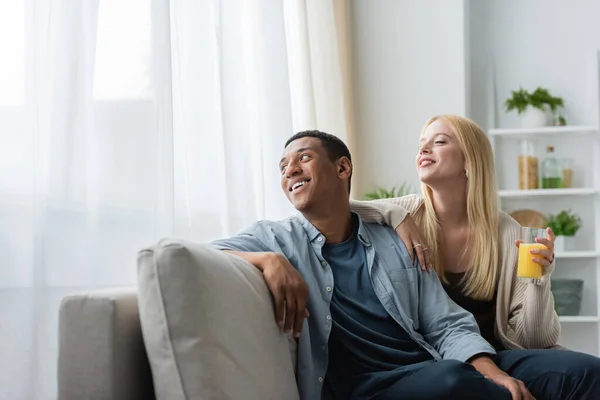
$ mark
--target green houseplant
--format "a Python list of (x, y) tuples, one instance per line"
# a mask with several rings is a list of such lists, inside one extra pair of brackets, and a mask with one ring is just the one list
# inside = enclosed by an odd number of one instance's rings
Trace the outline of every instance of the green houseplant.
[(548, 218), (548, 225), (554, 233), (556, 237), (555, 244), (555, 252), (560, 252), (565, 251), (565, 247), (570, 247), (565, 245), (566, 238), (573, 238), (582, 225), (582, 221), (580, 217), (569, 210), (564, 210), (555, 215), (550, 215)]
[(546, 126), (548, 123), (548, 111), (556, 112), (559, 107), (564, 107), (564, 99), (552, 96), (546, 88), (539, 87), (531, 93), (521, 87), (515, 91), (511, 91), (511, 96), (505, 102), (505, 108), (507, 112), (516, 110), (521, 119), (521, 127), (528, 128)]
[(390, 198), (401, 197), (405, 195), (410, 194), (414, 192), (411, 186), (406, 183), (404, 183), (398, 187), (395, 186), (389, 189), (382, 188), (378, 188), (374, 191), (365, 194), (365, 200), (373, 200), (386, 198)]

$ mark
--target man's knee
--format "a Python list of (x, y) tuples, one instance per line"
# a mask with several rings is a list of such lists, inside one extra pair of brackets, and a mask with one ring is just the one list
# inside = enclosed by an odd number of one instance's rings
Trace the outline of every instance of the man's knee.
[(481, 379), (482, 377), (475, 369), (473, 366), (467, 363), (454, 360), (444, 360), (439, 362), (435, 377), (432, 377), (432, 384), (438, 386), (439, 386), (440, 391), (444, 393), (459, 394), (461, 389), (462, 389), (469, 385), (469, 382), (475, 379)]
[(567, 350), (545, 350), (547, 353), (545, 358), (539, 361), (552, 371), (568, 374), (574, 373), (578, 375), (592, 375), (597, 376), (600, 372), (600, 358), (588, 354)]
[(575, 380), (593, 380), (596, 384), (600, 384), (596, 381), (600, 375), (600, 358), (586, 354), (580, 353), (572, 352), (559, 363), (561, 371), (568, 377)]
[(534, 395), (539, 398), (580, 398), (585, 399), (589, 398), (600, 399), (600, 383), (597, 378), (600, 374), (600, 359), (591, 355), (565, 350), (531, 350), (527, 352), (531, 358), (523, 357), (522, 361), (527, 361), (527, 371), (520, 374), (519, 378), (524, 381)]

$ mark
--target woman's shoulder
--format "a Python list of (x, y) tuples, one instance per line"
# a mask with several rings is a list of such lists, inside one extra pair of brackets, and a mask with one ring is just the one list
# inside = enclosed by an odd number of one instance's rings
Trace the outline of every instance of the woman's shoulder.
[(403, 203), (409, 205), (411, 208), (416, 209), (423, 203), (423, 197), (419, 194), (409, 194), (401, 197)]
[(500, 210), (499, 217), (499, 250), (505, 257), (507, 253), (513, 255), (515, 248), (514, 241), (520, 238), (520, 231), (521, 225), (509, 214)]
[(400, 197), (390, 198), (386, 198), (374, 200), (367, 201), (366, 203), (372, 202), (394, 204), (403, 207), (408, 213), (412, 213), (416, 211), (420, 207), (423, 202), (422, 197), (418, 194), (410, 194)]
[(501, 211), (499, 213), (499, 227), (500, 237), (503, 238), (509, 235), (511, 238), (515, 236), (515, 240), (519, 234), (519, 230), (521, 226), (511, 215), (505, 212)]

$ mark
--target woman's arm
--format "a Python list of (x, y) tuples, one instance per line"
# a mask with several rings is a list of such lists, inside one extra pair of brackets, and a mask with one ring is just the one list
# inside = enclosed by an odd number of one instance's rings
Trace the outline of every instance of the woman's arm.
[(422, 202), (421, 198), (417, 195), (407, 195), (407, 196), (369, 201), (361, 201), (351, 200), (350, 205), (351, 211), (356, 212), (365, 222), (372, 223), (385, 224), (393, 227), (401, 240), (409, 252), (411, 260), (415, 252), (421, 269), (426, 270), (432, 270), (432, 266), (430, 254), (427, 244), (420, 230), (410, 216), (405, 218), (411, 213), (417, 210)]
[(538, 285), (520, 281), (515, 271), (510, 306), (509, 325), (516, 334), (516, 339), (519, 344), (525, 348), (533, 349), (536, 348), (546, 348), (554, 346), (558, 343), (561, 331), (560, 321), (554, 307), (554, 299), (550, 287), (550, 275), (545, 276), (542, 280), (542, 284)]
[[(539, 285), (521, 281), (517, 275), (518, 251), (514, 243), (516, 229), (521, 227), (513, 220), (514, 229), (507, 229), (503, 244), (504, 250), (510, 252), (503, 260), (504, 268), (513, 268), (508, 325), (516, 334), (516, 342), (524, 348), (546, 348), (554, 346), (558, 343), (561, 330), (560, 322), (554, 307), (554, 300), (551, 290), (551, 275), (555, 267), (554, 261), (544, 268), (544, 274)], [(553, 249), (553, 244), (547, 243), (548, 249)]]
[(350, 209), (361, 217), (365, 222), (383, 224), (389, 225), (395, 229), (402, 223), (407, 215), (415, 211), (421, 203), (421, 198), (417, 195), (409, 195), (401, 197), (382, 199), (368, 201), (350, 200)]

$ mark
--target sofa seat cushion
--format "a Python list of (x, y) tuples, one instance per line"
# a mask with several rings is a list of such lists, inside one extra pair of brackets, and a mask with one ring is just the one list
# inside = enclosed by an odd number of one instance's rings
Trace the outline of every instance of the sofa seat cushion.
[(274, 400), (297, 399), (298, 394), (295, 376), (295, 341), (282, 332), (275, 322), (271, 296), (260, 271), (240, 258), (213, 248), (209, 245), (163, 238), (156, 246), (139, 251), (138, 260), (138, 278), (140, 317), (143, 336), (153, 376), (155, 393), (158, 400), (192, 399), (217, 399)]

